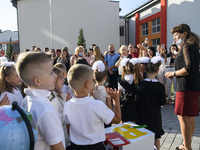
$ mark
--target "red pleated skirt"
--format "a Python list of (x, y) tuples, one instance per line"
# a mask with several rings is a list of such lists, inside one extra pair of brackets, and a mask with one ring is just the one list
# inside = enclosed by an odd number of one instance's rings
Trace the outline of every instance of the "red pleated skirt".
[(198, 103), (198, 97), (200, 94), (200, 92), (194, 91), (178, 91), (176, 92), (175, 109), (175, 114), (178, 115), (183, 116), (187, 116), (192, 117), (199, 116)]

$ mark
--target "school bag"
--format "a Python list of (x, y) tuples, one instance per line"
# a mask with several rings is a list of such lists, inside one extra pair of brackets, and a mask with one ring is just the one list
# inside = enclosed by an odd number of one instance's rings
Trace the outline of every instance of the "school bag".
[(119, 84), (125, 89), (125, 92), (124, 97), (121, 102), (121, 109), (122, 117), (122, 121), (132, 121), (137, 122), (139, 118), (138, 112), (138, 108), (137, 105), (138, 101), (136, 101), (135, 96), (135, 91), (137, 87), (137, 85), (135, 88), (135, 83), (130, 84), (124, 79), (118, 79)]

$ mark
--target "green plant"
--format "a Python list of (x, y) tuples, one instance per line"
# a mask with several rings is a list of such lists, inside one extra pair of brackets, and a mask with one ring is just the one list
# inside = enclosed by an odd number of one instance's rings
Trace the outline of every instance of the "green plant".
[(86, 41), (84, 37), (84, 32), (82, 27), (80, 30), (79, 28), (79, 34), (78, 39), (77, 46), (83, 46), (86, 52), (87, 52), (86, 45), (85, 41)]
[(7, 54), (9, 59), (11, 58), (12, 53), (14, 49), (14, 47), (12, 43), (12, 39), (11, 36), (8, 44), (8, 49), (6, 53)]

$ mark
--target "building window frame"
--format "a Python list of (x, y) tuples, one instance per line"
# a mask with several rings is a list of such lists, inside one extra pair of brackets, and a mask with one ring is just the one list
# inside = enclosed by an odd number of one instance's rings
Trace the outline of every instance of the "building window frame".
[(124, 35), (125, 31), (124, 29), (126, 28), (124, 26), (120, 26), (120, 36), (124, 36), (125, 34)]
[(148, 22), (145, 23), (141, 25), (142, 27), (142, 36), (147, 36), (148, 34)]
[(160, 33), (160, 26), (161, 28), (160, 21), (160, 16), (159, 18), (152, 20), (152, 34)]
[(157, 39), (152, 39), (152, 48), (153, 46), (156, 51), (157, 45), (159, 45), (161, 43), (161, 39), (159, 38), (155, 38)]

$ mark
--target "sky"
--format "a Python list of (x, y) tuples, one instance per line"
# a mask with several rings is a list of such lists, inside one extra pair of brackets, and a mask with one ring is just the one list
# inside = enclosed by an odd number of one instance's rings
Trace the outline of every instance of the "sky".
[[(0, 29), (2, 29), (2, 31), (9, 30), (13, 31), (17, 31), (17, 15), (16, 8), (12, 6), (12, 2), (11, 4), (10, 0), (0, 0)], [(121, 16), (123, 16), (129, 13), (141, 5), (148, 1), (149, 0), (113, 0), (115, 1), (119, 1), (119, 7), (122, 9), (120, 13), (118, 14)]]

